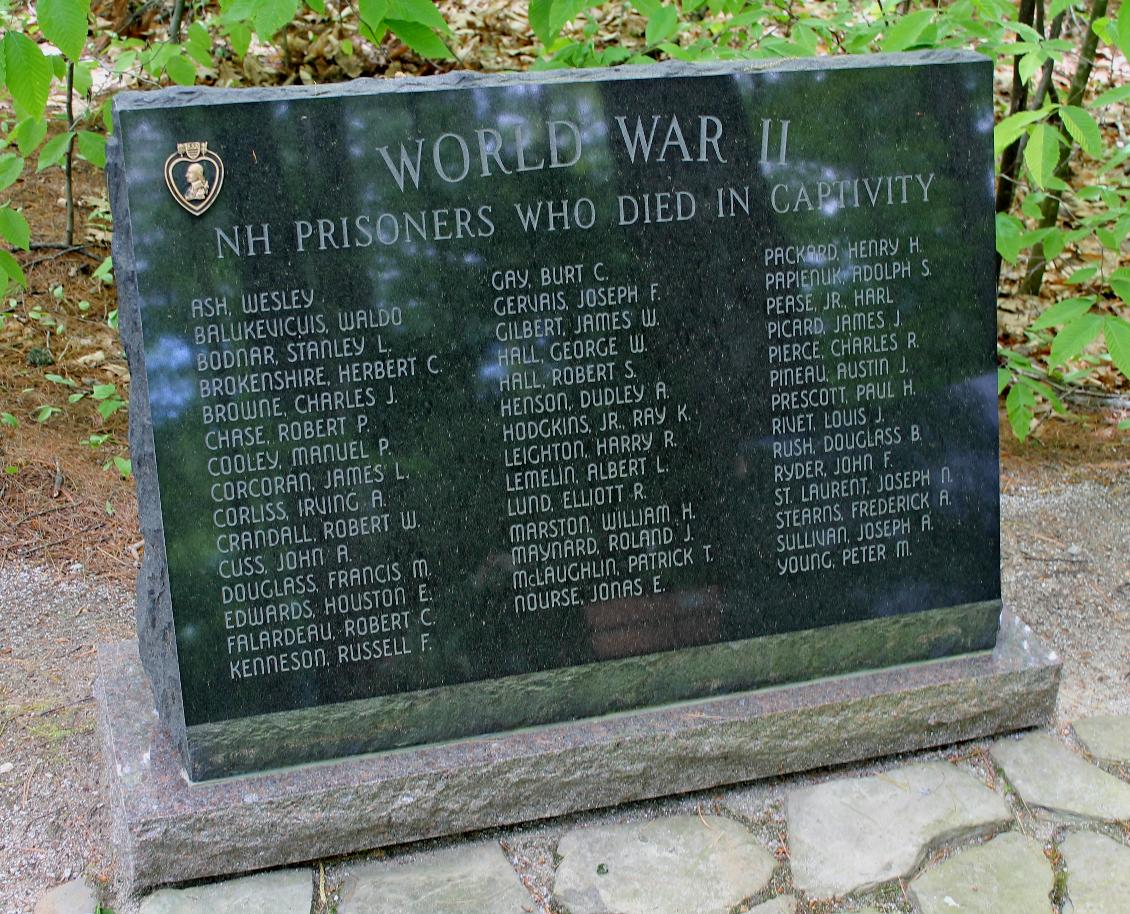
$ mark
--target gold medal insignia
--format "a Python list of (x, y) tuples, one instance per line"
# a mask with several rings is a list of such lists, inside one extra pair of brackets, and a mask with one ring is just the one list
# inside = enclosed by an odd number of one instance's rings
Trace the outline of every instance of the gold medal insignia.
[(209, 150), (206, 142), (196, 142), (178, 143), (176, 153), (169, 156), (165, 163), (164, 174), (169, 191), (177, 202), (192, 215), (198, 216), (205, 212), (216, 199), (223, 184), (224, 166), (219, 156)]

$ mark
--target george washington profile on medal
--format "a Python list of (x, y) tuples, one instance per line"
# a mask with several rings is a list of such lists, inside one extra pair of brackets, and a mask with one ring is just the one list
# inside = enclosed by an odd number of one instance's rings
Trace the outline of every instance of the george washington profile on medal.
[(224, 178), (224, 167), (220, 157), (210, 150), (205, 141), (178, 143), (176, 152), (169, 156), (165, 163), (164, 173), (167, 186), (174, 199), (186, 210), (194, 216), (199, 216), (209, 208), (218, 196)]

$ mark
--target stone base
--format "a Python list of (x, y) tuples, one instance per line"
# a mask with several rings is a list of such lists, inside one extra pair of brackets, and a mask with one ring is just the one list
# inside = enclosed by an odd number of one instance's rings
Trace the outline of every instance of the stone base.
[(100, 646), (95, 691), (108, 766), (115, 839), (123, 877), (133, 889), (242, 872), (728, 784), (934, 746), (1046, 723), (1053, 712), (1061, 668), (1057, 656), (1038, 642), (1029, 628), (1005, 611), (996, 650), (536, 728), (190, 785), (165, 728), (159, 723), (134, 642)]

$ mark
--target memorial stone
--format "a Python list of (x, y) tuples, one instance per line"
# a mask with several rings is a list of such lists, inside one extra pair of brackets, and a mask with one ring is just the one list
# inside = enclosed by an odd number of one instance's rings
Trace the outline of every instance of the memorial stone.
[(122, 330), (132, 370), (131, 443), (147, 552), (139, 583), (139, 639), (157, 704), (192, 780), (493, 733), (992, 649), (1000, 605), (992, 181), (992, 63), (968, 52), (809, 61), (357, 83), (308, 89), (174, 90), (118, 95), (110, 167)]

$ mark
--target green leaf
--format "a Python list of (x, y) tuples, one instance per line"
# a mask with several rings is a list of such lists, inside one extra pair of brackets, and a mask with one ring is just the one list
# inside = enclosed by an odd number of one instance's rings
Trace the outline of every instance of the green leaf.
[(1054, 175), (1054, 171), (1058, 163), (1059, 149), (1062, 141), (1060, 132), (1049, 124), (1041, 123), (1032, 128), (1024, 154), (1025, 162), (1033, 179), (1039, 187), (1048, 187)]
[[(578, 15), (596, 4), (596, 0), (531, 0), (528, 13), (530, 24), (542, 44), (548, 46), (556, 39), (564, 25)], [(650, 15), (660, 5), (655, 1), (644, 15)]]
[(1006, 401), (1006, 413), (1011, 427), (1018, 440), (1023, 441), (1027, 438), (1034, 415), (1035, 398), (1031, 390), (1024, 385), (1014, 384), (1009, 391)]
[(321, 15), (325, 13), (326, 9), (324, 0), (306, 0), (307, 5), (311, 10)]
[(39, 152), (36, 172), (40, 172), (48, 168), (60, 164), (66, 153), (68, 143), (73, 134), (69, 132), (63, 132), (48, 140)]
[(1069, 134), (1083, 149), (1087, 154), (1097, 158), (1102, 153), (1102, 138), (1098, 125), (1090, 114), (1082, 108), (1074, 106), (1064, 106), (1059, 111), (1060, 116)]
[(998, 396), (1002, 393), (1007, 386), (1011, 378), (1011, 373), (1006, 369), (1002, 367), (998, 367)]
[(50, 419), (52, 415), (62, 412), (60, 408), (49, 405), (42, 405), (34, 414), (35, 421), (39, 423), (44, 423)]
[(1065, 283), (1075, 285), (1084, 283), (1091, 279), (1098, 271), (1098, 265), (1096, 265), (1080, 268), (1072, 272), (1070, 276), (1066, 277)]
[(100, 168), (104, 168), (106, 161), (106, 136), (86, 130), (77, 132), (77, 144), (80, 155), (85, 159)]
[(1022, 246), (1023, 224), (1017, 217), (1004, 213), (996, 213), (996, 249), (1003, 259), (1009, 263), (1015, 263), (1018, 258)]
[(123, 479), (127, 479), (131, 476), (132, 468), (131, 459), (115, 456), (113, 460), (114, 465)]
[(359, 15), (363, 24), (372, 34), (369, 39), (376, 37), (382, 28), (385, 19), (388, 13), (388, 0), (360, 0), (358, 5)]
[(226, 21), (249, 21), (254, 18), (257, 7), (257, 0), (219, 0), (223, 17)]
[(12, 153), (0, 154), (0, 190), (5, 189), (13, 184), (22, 172), (24, 165), (24, 160), (19, 156)]
[(207, 29), (198, 21), (194, 21), (188, 28), (184, 48), (187, 54), (201, 66), (210, 68), (214, 62), (212, 54), (212, 38)]
[(113, 384), (102, 384), (92, 386), (92, 395), (95, 400), (104, 400), (112, 396), (116, 393), (116, 386)]
[(93, 77), (92, 72), (95, 64), (89, 60), (81, 63), (76, 63), (74, 70), (74, 90), (77, 95), (81, 96), (85, 96), (90, 92), (93, 87)]
[(14, 428), (19, 426), (19, 420), (12, 414), (8, 412), (2, 412), (0, 415), (0, 424)]
[(1115, 32), (1117, 43), (1125, 59), (1130, 60), (1130, 5), (1123, 0), (1122, 2)]
[(11, 253), (4, 249), (0, 249), (0, 268), (11, 280), (16, 282), (21, 286), (26, 288), (27, 284), (26, 277), (19, 263)]
[(1130, 322), (1116, 316), (1107, 316), (1104, 321), (1103, 330), (1108, 351), (1111, 356), (1112, 361), (1125, 378), (1130, 379)]
[(36, 117), (43, 117), (52, 77), (51, 65), (35, 42), (17, 31), (8, 30), (3, 39), (3, 47), (7, 88), (16, 104), (26, 113)]
[(72, 61), (77, 61), (80, 56), (87, 37), (87, 21), (90, 5), (88, 0), (39, 0), (36, 7), (38, 22), (43, 35)]
[(1069, 298), (1054, 304), (1043, 312), (1036, 321), (1031, 324), (1030, 329), (1037, 330), (1066, 324), (1090, 310), (1094, 303), (1094, 298)]
[(191, 86), (195, 84), (196, 76), (196, 65), (189, 57), (181, 55), (176, 55), (168, 59), (165, 63), (165, 70), (171, 80), (180, 86)]
[(453, 56), (447, 47), (430, 28), (417, 22), (388, 19), (385, 24), (403, 43), (423, 56), (433, 59), (449, 59)]
[(20, 154), (26, 157), (40, 145), (46, 136), (48, 128), (46, 120), (40, 117), (33, 117), (29, 116), (20, 121), (10, 136), (16, 141)]
[(1018, 65), (1018, 69), (1021, 80), (1025, 83), (1029, 82), (1034, 74), (1042, 67), (1045, 59), (1045, 54), (1034, 51), (1023, 56), (1020, 60)]
[(676, 9), (672, 6), (660, 6), (656, 12), (648, 19), (646, 27), (645, 40), (649, 46), (653, 46), (665, 40), (674, 34), (678, 25), (678, 15)]
[(1103, 107), (1130, 99), (1130, 82), (1129, 83), (1107, 90), (1096, 97), (1091, 104), (1091, 108), (1096, 108)]
[(1050, 386), (1037, 380), (1027, 377), (1019, 377), (1016, 382), (1029, 388), (1037, 395), (1042, 396), (1050, 402), (1056, 412), (1063, 413), (1067, 411), (1062, 401)]
[(1099, 228), (1095, 230), (1095, 236), (1103, 247), (1109, 250), (1117, 252), (1121, 247), (1121, 238), (1114, 232), (1108, 229)]
[(9, 244), (24, 250), (28, 250), (30, 242), (30, 229), (24, 216), (19, 212), (5, 205), (0, 211), (0, 234)]
[(551, 28), (551, 16), (553, 4), (553, 0), (530, 0), (528, 7), (528, 17), (529, 23), (534, 33), (543, 45), (549, 45), (558, 34)]
[[(388, 0), (389, 9), (386, 17), (393, 20), (417, 23), (443, 33), (450, 33), (449, 27), (440, 12), (430, 0)], [(394, 27), (393, 31), (399, 33)]]
[(198, 46), (210, 52), (212, 47), (212, 40), (211, 35), (206, 27), (200, 21), (194, 21), (189, 26), (186, 32), (186, 43)]
[(1098, 176), (1101, 177), (1105, 175), (1110, 171), (1115, 169), (1121, 166), (1123, 162), (1130, 158), (1130, 144), (1126, 144), (1123, 148), (1106, 159), (1105, 164), (1098, 170)]
[(252, 32), (245, 24), (237, 22), (230, 22), (226, 24), (227, 34), (234, 53), (237, 58), (244, 58), (248, 52), (252, 36)]
[(1061, 229), (1052, 227), (1043, 241), (1044, 255), (1047, 260), (1051, 260), (1057, 258), (1064, 248), (1066, 243), (1066, 232)]
[(1023, 135), (1030, 124), (1043, 119), (1050, 113), (1050, 109), (1042, 109), (1038, 111), (1022, 111), (1005, 118), (994, 127), (994, 148), (995, 154), (998, 158), (1004, 150)]
[(1122, 300), (1125, 303), (1130, 304), (1130, 267), (1124, 267), (1116, 270), (1112, 273), (1109, 281), (1112, 289)]
[(298, 0), (256, 0), (253, 26), (256, 33), (263, 39), (269, 39), (283, 27), (295, 18), (298, 8)]
[[(113, 283), (112, 268), (112, 257), (107, 256), (95, 270), (92, 277), (108, 284)], [(116, 310), (112, 313), (116, 314)]]
[(1103, 328), (1103, 319), (1101, 315), (1087, 312), (1082, 314), (1070, 322), (1065, 324), (1056, 336), (1052, 344), (1048, 367), (1057, 367), (1078, 356), (1098, 335)]
[(74, 381), (54, 373), (47, 373), (43, 376), (50, 382), (60, 385), (72, 387), (76, 387), (78, 385)]
[(888, 30), (885, 37), (881, 43), (881, 49), (886, 52), (902, 51), (914, 46), (931, 21), (934, 14), (933, 10), (926, 9), (913, 12), (903, 17)]
[(96, 410), (104, 420), (108, 419), (125, 405), (124, 401), (116, 397), (111, 399), (107, 399), (97, 403)]

